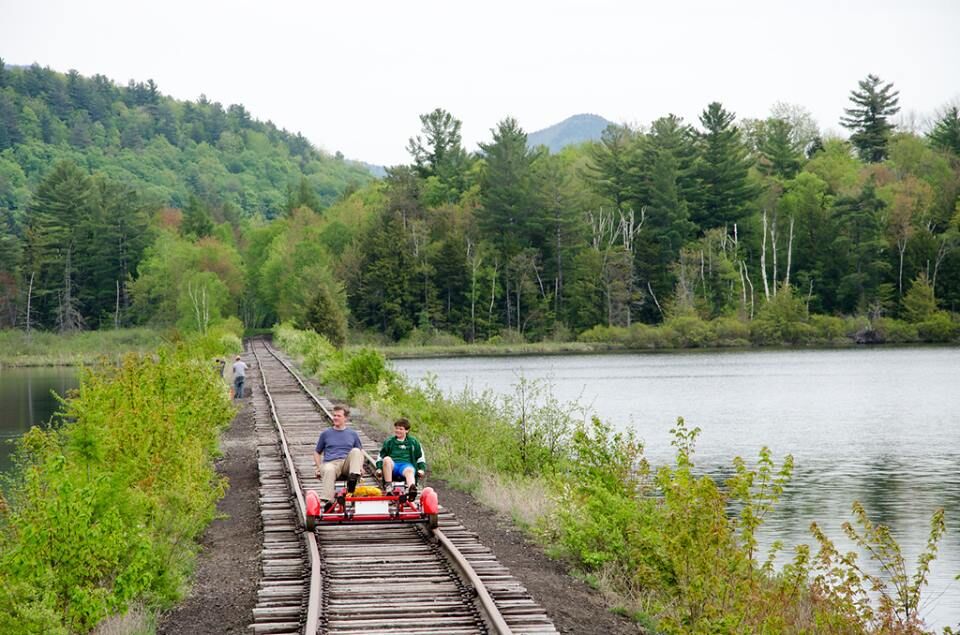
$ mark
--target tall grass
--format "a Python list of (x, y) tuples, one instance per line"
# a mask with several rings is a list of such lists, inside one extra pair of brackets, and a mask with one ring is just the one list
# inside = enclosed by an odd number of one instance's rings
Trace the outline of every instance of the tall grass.
[(65, 335), (39, 331), (33, 331), (29, 334), (19, 330), (0, 330), (0, 366), (52, 366), (92, 364), (103, 356), (115, 360), (129, 352), (145, 353), (156, 349), (166, 340), (159, 331), (146, 328), (130, 328), (113, 330), (88, 331)]

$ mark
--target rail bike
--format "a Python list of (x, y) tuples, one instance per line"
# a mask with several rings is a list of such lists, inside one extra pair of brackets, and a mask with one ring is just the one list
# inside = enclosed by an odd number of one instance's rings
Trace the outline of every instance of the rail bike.
[(358, 486), (353, 494), (348, 493), (344, 483), (338, 482), (336, 487), (334, 500), (325, 508), (317, 493), (311, 489), (306, 491), (306, 528), (312, 532), (316, 527), (327, 524), (375, 524), (422, 523), (433, 529), (438, 527), (439, 504), (436, 491), (431, 487), (425, 487), (417, 496), (408, 494), (405, 484), (396, 484), (392, 492), (386, 493), (378, 486)]

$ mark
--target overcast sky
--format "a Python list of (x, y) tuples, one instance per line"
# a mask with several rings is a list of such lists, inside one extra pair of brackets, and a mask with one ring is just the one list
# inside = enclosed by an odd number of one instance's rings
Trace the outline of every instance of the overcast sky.
[(694, 123), (707, 103), (717, 100), (740, 117), (764, 117), (776, 101), (799, 104), (810, 110), (823, 129), (839, 131), (838, 120), (857, 81), (872, 72), (900, 89), (902, 111), (925, 116), (960, 96), (960, 0), (789, 1), (539, 1), (463, 0), (335, 2), (131, 0), (104, 1), (0, 0), (0, 56), (10, 65), (40, 64), (64, 72), (72, 68), (84, 75), (103, 74), (118, 82), (155, 80), (164, 94), (191, 101), (202, 94), (225, 105), (241, 102), (257, 118), (303, 134), (322, 149), (386, 166), (409, 161), (405, 142), (419, 131), (418, 115), (441, 106), (463, 121), (464, 144), (470, 149), (490, 138), (490, 128), (507, 115), (516, 117), (526, 131), (536, 131), (578, 113), (593, 112), (614, 121), (643, 125), (671, 111)]

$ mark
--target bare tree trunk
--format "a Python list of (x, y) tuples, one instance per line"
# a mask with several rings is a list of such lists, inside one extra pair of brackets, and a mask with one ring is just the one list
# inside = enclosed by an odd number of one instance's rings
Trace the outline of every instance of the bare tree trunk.
[(766, 300), (769, 301), (770, 295), (766, 270), (766, 250), (767, 228), (767, 214), (765, 208), (762, 213), (762, 238), (761, 261), (762, 278), (763, 280), (765, 296)]
[(114, 321), (115, 329), (119, 329), (120, 323), (119, 317), (120, 299), (120, 284), (118, 279), (116, 282), (116, 294), (115, 317)]
[(490, 303), (488, 309), (488, 323), (492, 323), (492, 316), (495, 306), (495, 300), (496, 296), (495, 293), (498, 268), (498, 261), (495, 257), (493, 270), (491, 276), (491, 286)]
[(29, 336), (31, 329), (32, 324), (31, 315), (32, 291), (35, 274), (32, 270), (28, 290), (25, 319), (26, 325), (26, 332)]
[(778, 252), (776, 235), (777, 231), (777, 214), (774, 214), (771, 225), (770, 233), (772, 249), (773, 270), (772, 275), (773, 290), (772, 291), (774, 297), (776, 296), (778, 287), (777, 281), (778, 279), (777, 252)]
[(662, 317), (664, 317), (664, 313), (662, 308), (652, 287), (648, 280), (647, 287), (649, 292), (654, 301), (657, 308)]
[(898, 288), (899, 296), (903, 297), (903, 286), (902, 282), (904, 257), (907, 241), (906, 237), (897, 238), (897, 245), (899, 257), (898, 280)]
[(787, 269), (785, 279), (785, 286), (789, 287), (790, 283), (790, 275), (792, 263), (792, 246), (794, 235), (794, 227), (795, 219), (791, 215), (788, 246), (787, 263)]

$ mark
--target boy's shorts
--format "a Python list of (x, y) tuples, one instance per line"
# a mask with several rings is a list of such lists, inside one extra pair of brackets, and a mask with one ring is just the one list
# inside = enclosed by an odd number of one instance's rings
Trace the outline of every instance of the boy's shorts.
[(414, 468), (414, 466), (407, 462), (396, 462), (394, 465), (392, 477), (395, 479), (403, 478), (403, 471), (408, 468)]

